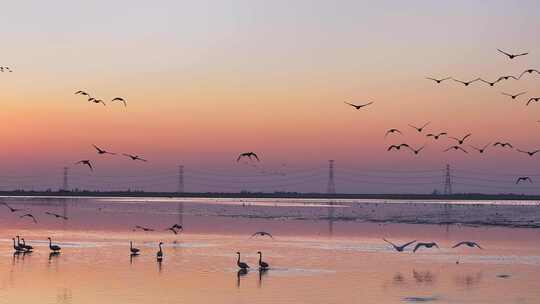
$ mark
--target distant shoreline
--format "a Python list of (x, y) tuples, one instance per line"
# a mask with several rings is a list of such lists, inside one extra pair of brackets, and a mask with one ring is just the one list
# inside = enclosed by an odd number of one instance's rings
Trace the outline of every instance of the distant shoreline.
[(230, 193), (208, 192), (201, 193), (197, 192), (189, 193), (163, 192), (116, 191), (13, 191), (0, 191), (0, 196), (11, 196), (16, 197), (33, 196), (56, 197), (155, 197), (178, 198), (283, 198), (306, 199), (352, 199), (405, 200), (441, 200), (448, 201), (471, 200), (540, 200), (540, 195), (506, 194), (491, 194), (469, 193), (447, 195), (425, 194), (340, 194), (312, 193), (278, 192), (269, 193), (249, 192)]

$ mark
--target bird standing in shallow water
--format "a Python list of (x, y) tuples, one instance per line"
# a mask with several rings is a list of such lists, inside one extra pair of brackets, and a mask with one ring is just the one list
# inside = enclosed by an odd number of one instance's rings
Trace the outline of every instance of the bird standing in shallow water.
[(140, 249), (138, 248), (133, 247), (132, 241), (130, 241), (130, 249), (131, 255), (138, 255), (140, 251)]
[(236, 253), (238, 257), (237, 260), (237, 266), (242, 270), (246, 271), (250, 268), (248, 264), (244, 262), (241, 262), (240, 259), (240, 252), (238, 252)]
[(53, 245), (52, 242), (51, 238), (49, 237), (48, 236), (49, 243), (49, 247), (53, 254), (58, 254), (61, 249), (61, 247), (57, 245)]
[(262, 270), (267, 270), (269, 268), (269, 264), (263, 261), (262, 260), (262, 252), (260, 251), (256, 252), (259, 254), (259, 269)]
[(161, 241), (159, 244), (159, 250), (156, 254), (157, 261), (160, 262), (162, 261), (164, 255), (163, 254), (162, 246), (163, 244)]

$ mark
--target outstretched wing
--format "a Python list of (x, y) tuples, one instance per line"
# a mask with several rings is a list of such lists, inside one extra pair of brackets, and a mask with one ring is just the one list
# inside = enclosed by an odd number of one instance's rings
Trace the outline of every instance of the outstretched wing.
[(418, 240), (413, 240), (415, 241), (412, 241), (402, 245), (403, 249), (404, 249), (410, 245), (416, 242)]
[(496, 49), (501, 53), (507, 55), (505, 56), (511, 57), (512, 55), (506, 52), (499, 49)]
[(456, 248), (466, 243), (467, 242), (460, 242), (458, 243), (453, 246), (452, 247), (452, 248)]

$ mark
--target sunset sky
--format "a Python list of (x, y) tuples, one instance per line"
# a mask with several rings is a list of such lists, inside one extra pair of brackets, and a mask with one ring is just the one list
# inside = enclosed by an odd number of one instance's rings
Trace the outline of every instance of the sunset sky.
[[(339, 192), (429, 192), (440, 188), (446, 163), (457, 169), (455, 191), (539, 193), (533, 185), (513, 186), (516, 176), (534, 175), (540, 165), (540, 154), (532, 157), (513, 151), (489, 148), (484, 156), (465, 146), (469, 153), (441, 152), (455, 142), (444, 138), (435, 143), (406, 125), (431, 122), (426, 133), (446, 131), (457, 137), (472, 133), (469, 143), (478, 146), (505, 140), (524, 150), (540, 150), (540, 102), (525, 106), (527, 99), (540, 96), (540, 75), (525, 76), (519, 81), (499, 82), (494, 88), (478, 82), (466, 87), (451, 80), (438, 85), (424, 78), (450, 76), (469, 81), (479, 76), (492, 81), (505, 74), (518, 75), (527, 68), (540, 68), (539, 1), (255, 1), (14, 1), (4, 4), (0, 27), (2, 42), (0, 66), (10, 66), (14, 73), (0, 73), (1, 130), (0, 190), (22, 187), (28, 189), (59, 188), (63, 166), (70, 167), (70, 187), (94, 189), (134, 189), (175, 191), (177, 165), (185, 165), (186, 191), (230, 191), (249, 190), (326, 191), (327, 160), (336, 159), (336, 187)], [(109, 102), (105, 108), (73, 93), (83, 89), (107, 102), (116, 96), (127, 98), (128, 108)], [(134, 162), (120, 156), (98, 156), (91, 144), (116, 152), (138, 154), (150, 162)], [(387, 145), (403, 143), (427, 147), (417, 157), (408, 151), (386, 152)], [(245, 161), (236, 163), (238, 153), (256, 151), (261, 159), (257, 169)], [(526, 56), (511, 60), (497, 52), (497, 47), (514, 53), (531, 52)], [(93, 173), (74, 162), (91, 158), (96, 167)], [(343, 103), (375, 103), (358, 111)], [(384, 137), (387, 129), (399, 128), (405, 135)], [(514, 101), (500, 92), (517, 93), (523, 91), (528, 93)]]

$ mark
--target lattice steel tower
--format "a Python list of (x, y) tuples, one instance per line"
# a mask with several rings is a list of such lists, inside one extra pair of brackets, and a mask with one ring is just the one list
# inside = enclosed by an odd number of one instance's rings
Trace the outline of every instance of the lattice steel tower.
[(67, 191), (68, 191), (69, 187), (68, 180), (68, 167), (64, 167), (63, 170), (63, 180), (62, 189), (60, 190)]
[(178, 178), (177, 193), (183, 193), (184, 191), (184, 167), (185, 166), (182, 165), (178, 166)]
[(444, 195), (451, 195), (452, 193), (452, 183), (451, 176), (450, 165), (447, 164), (446, 167), (444, 179)]
[(334, 160), (329, 160), (329, 169), (328, 178), (327, 193), (330, 194), (335, 194), (336, 192), (335, 188), (334, 175)]

